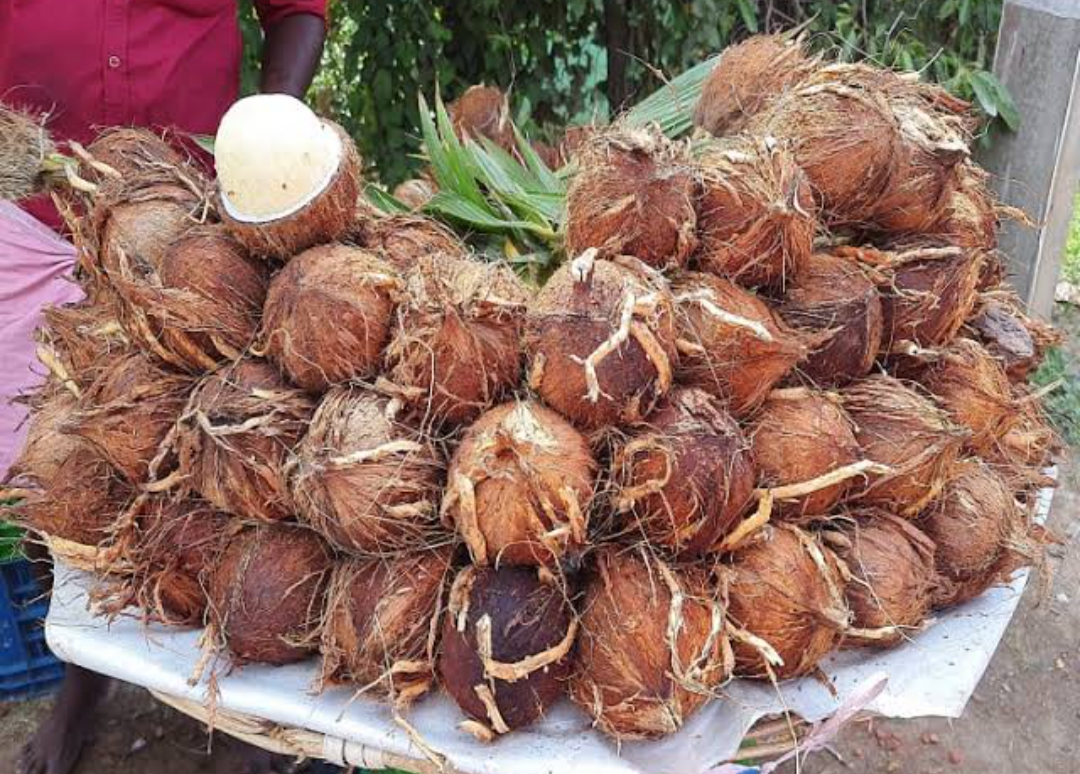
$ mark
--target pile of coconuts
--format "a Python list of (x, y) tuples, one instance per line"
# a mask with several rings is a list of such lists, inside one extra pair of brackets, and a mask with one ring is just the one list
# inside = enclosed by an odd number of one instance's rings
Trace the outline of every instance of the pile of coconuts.
[[(6, 482), (24, 494), (21, 517), (56, 548), (95, 548), (117, 606), (138, 605), (149, 623), (209, 627), (207, 641), (240, 664), (320, 659), (318, 687), (340, 686), (382, 698), (398, 712), (439, 689), (462, 708), (461, 729), (489, 741), (535, 722), (566, 696), (616, 741), (672, 735), (732, 677), (777, 681), (820, 673), (823, 658), (839, 648), (892, 648), (916, 636), (936, 610), (971, 599), (1043, 559), (1051, 536), (1033, 522), (1038, 487), (1057, 444), (1026, 378), (1053, 337), (1001, 282), (995, 227), (1003, 214), (967, 153), (974, 126), (966, 105), (904, 74), (821, 61), (784, 38), (763, 36), (728, 50), (704, 85), (692, 144), (619, 123), (576, 138), (563, 222), (565, 259), (541, 288), (529, 285), (507, 265), (473, 253), (463, 235), (418, 213), (385, 215), (363, 199), (362, 161), (343, 130), (286, 96), (250, 96), (229, 109), (216, 139), (216, 180), (163, 138), (140, 130), (109, 131), (78, 154), (80, 188), (65, 195), (86, 300), (48, 313), (38, 346), (49, 379), (32, 398), (28, 443)], [(513, 136), (502, 98), (480, 89), (454, 112), (459, 131)]]

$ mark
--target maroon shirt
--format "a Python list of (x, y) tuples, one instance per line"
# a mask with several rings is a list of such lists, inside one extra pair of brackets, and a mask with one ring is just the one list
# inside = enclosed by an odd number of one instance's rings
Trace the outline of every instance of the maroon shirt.
[[(50, 115), (48, 126), (57, 141), (72, 139), (87, 144), (99, 128), (127, 125), (178, 129), (191, 133), (214, 134), (221, 117), (238, 95), (242, 46), (235, 0), (0, 0), (0, 102)], [(304, 13), (326, 18), (326, 0), (254, 0), (264, 29), (289, 15)], [(53, 226), (57, 223), (48, 201), (25, 202), (26, 209)]]

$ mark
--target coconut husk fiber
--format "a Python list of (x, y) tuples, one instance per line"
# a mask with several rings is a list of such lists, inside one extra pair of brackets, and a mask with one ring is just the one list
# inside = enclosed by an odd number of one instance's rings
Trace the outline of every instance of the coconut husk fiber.
[(325, 612), (325, 597), (332, 566), (332, 557), (324, 542), (311, 531), (293, 525), (275, 524), (248, 528), (232, 537), (209, 578), (209, 619), (216, 633), (227, 646), (235, 664), (256, 663), (279, 665), (302, 660), (317, 649), (319, 628)]
[(948, 198), (945, 211), (937, 223), (931, 225), (928, 230), (943, 237), (949, 242), (968, 249), (993, 251), (998, 245), (998, 232), (1002, 211), (990, 190), (988, 183), (989, 174), (972, 162), (965, 162), (957, 167), (957, 185)]
[(817, 224), (813, 194), (809, 182), (786, 145), (767, 137), (738, 136), (708, 143), (695, 153), (701, 177), (701, 191), (697, 204), (699, 246), (694, 256), (697, 268), (732, 280), (744, 286), (766, 286), (782, 288), (799, 275), (812, 251)]
[(421, 432), (398, 419), (399, 405), (385, 396), (361, 387), (341, 386), (328, 393), (320, 404), (290, 466), (290, 485), (299, 518), (343, 551), (369, 555), (386, 555), (446, 543), (450, 538), (439, 529), (438, 501), (446, 464), (435, 444)]
[(452, 548), (445, 547), (432, 551), (421, 551), (389, 559), (346, 559), (336, 564), (331, 580), (320, 650), (323, 655), (323, 678), (327, 683), (352, 685), (358, 690), (391, 698), (397, 707), (406, 706), (428, 691), (434, 681), (436, 646), (451, 575)]
[[(755, 416), (749, 434), (753, 458), (757, 468), (759, 484), (762, 488), (775, 489), (811, 481), (856, 464), (861, 459), (861, 451), (854, 434), (852, 421), (847, 415), (839, 395), (800, 388), (773, 391)], [(799, 521), (828, 516), (859, 480), (853, 476), (803, 494), (776, 500), (772, 509), (779, 517)]]
[(353, 379), (364, 379), (375, 376), (381, 368), (383, 351), (390, 339), (394, 313), (402, 288), (401, 279), (393, 268), (374, 254), (363, 249), (336, 244), (312, 248), (295, 257), (271, 281), (264, 308), (258, 350), (277, 365), (290, 382), (310, 392), (323, 392), (333, 385)]
[(46, 158), (56, 151), (43, 118), (15, 108), (0, 104), (0, 199), (16, 201), (29, 197), (43, 190), (47, 185), (43, 169)]
[(1022, 497), (1037, 488), (1056, 485), (1056, 481), (1046, 475), (1045, 468), (1053, 463), (1053, 457), (1063, 446), (1038, 400), (1027, 387), (1018, 386), (1013, 389), (1014, 406), (1017, 414), (1016, 420), (1007, 432), (990, 448), (983, 453), (984, 461), (1007, 483), (1010, 490)]
[(461, 726), (485, 742), (538, 720), (564, 692), (570, 664), (569, 656), (579, 626), (563, 589), (540, 581), (537, 569), (524, 567), (480, 568), (470, 566), (460, 571), (454, 581), (442, 627), (442, 639), (437, 665), (440, 684), (470, 719)]
[(134, 485), (145, 483), (152, 476), (151, 464), (158, 455), (159, 448), (180, 416), (194, 383), (190, 377), (163, 369), (140, 352), (131, 352), (104, 369), (81, 396), (77, 408), (62, 427), (63, 432), (74, 434), (87, 441)]
[(76, 153), (81, 163), (80, 172), (88, 179), (107, 184), (123, 183), (137, 179), (149, 170), (171, 174), (180, 173), (191, 177), (193, 182), (201, 182), (198, 173), (170, 142), (169, 134), (159, 134), (148, 129), (135, 127), (109, 127), (102, 131), (86, 148), (86, 153)]
[(902, 516), (915, 516), (938, 496), (953, 470), (963, 445), (971, 434), (952, 423), (948, 415), (915, 386), (885, 375), (874, 375), (853, 384), (843, 392), (843, 405), (854, 425), (855, 435), (863, 457), (890, 468), (890, 473), (871, 473), (863, 485), (855, 488), (851, 494), (862, 504), (878, 506)]
[(271, 522), (293, 517), (294, 509), (287, 483), (285, 468), (299, 439), (308, 427), (314, 408), (312, 401), (302, 392), (286, 384), (272, 365), (263, 360), (252, 358), (224, 366), (200, 380), (184, 408), (171, 443), (178, 459), (178, 470), (184, 477), (184, 484), (220, 510), (249, 519)]
[(100, 374), (129, 352), (131, 343), (119, 322), (118, 309), (113, 301), (103, 298), (95, 301), (84, 300), (74, 304), (44, 307), (45, 324), (36, 331), (39, 359), (65, 388), (77, 394), (87, 389)]
[(393, 197), (413, 211), (420, 210), (431, 200), (438, 191), (438, 185), (430, 179), (421, 177), (407, 180), (397, 185), (393, 191)]
[(612, 462), (615, 506), (651, 546), (668, 550), (678, 558), (692, 557), (707, 551), (730, 532), (752, 502), (754, 490), (754, 466), (750, 446), (739, 427), (716, 398), (697, 388), (676, 388), (615, 452)]
[(697, 246), (695, 201), (697, 193), (697, 175), (685, 148), (666, 139), (658, 130), (617, 128), (596, 134), (577, 150), (575, 157), (578, 170), (567, 191), (565, 227), (566, 253), (575, 257), (590, 248), (596, 248), (603, 259), (628, 254), (660, 270), (684, 267)]
[(77, 398), (55, 380), (43, 386), (29, 401), (28, 428), (18, 457), (12, 462), (3, 478), (4, 482), (16, 482), (23, 488), (48, 488), (66, 459), (83, 443), (77, 436), (64, 432), (65, 425), (77, 407)]
[(412, 414), (426, 425), (458, 425), (467, 423), (504, 398), (521, 381), (522, 355), (520, 340), (529, 291), (508, 266), (447, 257), (443, 255), (421, 256), (406, 277), (405, 295), (399, 307), (393, 339), (387, 351), (387, 376)]
[(790, 326), (805, 332), (812, 345), (811, 350), (797, 368), (797, 375), (817, 386), (841, 386), (870, 372), (880, 349), (883, 333), (883, 313), (880, 295), (874, 282), (855, 261), (827, 253), (814, 253), (806, 262), (802, 272), (791, 280), (778, 307), (781, 318)]
[(129, 338), (163, 361), (175, 367), (197, 373), (213, 369), (220, 361), (237, 359), (250, 344), (258, 327), (269, 282), (269, 268), (265, 262), (248, 257), (241, 246), (219, 224), (191, 228), (165, 250), (158, 266), (144, 266), (142, 271), (129, 263), (126, 255), (121, 255), (118, 269), (110, 274), (110, 284), (120, 301), (118, 305), (121, 322)]
[(560, 561), (574, 556), (585, 547), (597, 467), (586, 438), (557, 413), (533, 401), (515, 401), (492, 408), (466, 430), (450, 464), (447, 487), (442, 506), (443, 521), (463, 538), (476, 565), (538, 565), (557, 566)]
[(516, 151), (516, 140), (507, 94), (497, 87), (479, 84), (471, 86), (446, 107), (455, 133), (462, 140), (467, 138), (478, 141), (482, 138), (487, 138), (506, 151), (512, 153)]
[(782, 35), (756, 35), (738, 44), (725, 49), (704, 83), (694, 114), (694, 125), (714, 135), (732, 135), (744, 129), (748, 119), (760, 113), (819, 66), (819, 59), (808, 56), (800, 40), (794, 40)]
[(679, 358), (675, 376), (680, 383), (702, 389), (725, 401), (736, 417), (748, 416), (764, 401), (770, 390), (806, 356), (808, 349), (806, 341), (779, 318), (764, 300), (726, 280), (709, 274), (686, 272), (672, 277), (672, 285), (676, 306), (676, 327)]
[(850, 623), (850, 613), (843, 596), (844, 581), (835, 555), (816, 538), (792, 525), (767, 525), (755, 538), (738, 549), (731, 557), (728, 616), (733, 626), (732, 637), (735, 656), (735, 675), (758, 679), (782, 680), (812, 674), (826, 655), (838, 647)]
[(463, 259), (469, 257), (468, 248), (449, 228), (430, 218), (411, 214), (400, 214), (374, 219), (364, 225), (360, 241), (364, 247), (374, 253), (403, 275), (415, 267), (421, 258), (427, 256), (446, 256)]
[(581, 625), (569, 688), (571, 700), (592, 717), (596, 727), (615, 740), (655, 739), (673, 734), (716, 693), (732, 672), (733, 660), (725, 618), (726, 596), (723, 584), (715, 582), (701, 566), (670, 566), (644, 550), (605, 546), (596, 552), (581, 606)]
[(529, 357), (529, 386), (550, 406), (581, 428), (590, 431), (640, 421), (670, 388), (676, 363), (674, 305), (665, 280), (636, 260), (595, 260), (595, 251), (589, 251), (560, 267), (529, 305), (523, 345)]
[(1062, 345), (1064, 334), (1045, 321), (1033, 316), (1013, 289), (1001, 286), (979, 293), (975, 310), (969, 318), (967, 326), (989, 351), (1003, 363), (1012, 381), (1017, 384), (1026, 382), (1029, 376), (1042, 362), (1048, 349)]

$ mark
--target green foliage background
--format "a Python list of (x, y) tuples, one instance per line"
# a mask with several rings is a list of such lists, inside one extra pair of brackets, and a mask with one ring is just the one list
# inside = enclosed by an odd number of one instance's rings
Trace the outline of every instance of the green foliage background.
[[(1001, 0), (688, 0), (513, 0), (330, 0), (330, 33), (322, 68), (309, 98), (316, 107), (345, 125), (385, 184), (394, 184), (416, 170), (419, 140), (417, 94), (433, 95), (438, 90), (450, 100), (471, 83), (485, 82), (511, 89), (515, 116), (530, 135), (542, 135), (568, 124), (609, 119), (612, 94), (637, 99), (657, 87), (663, 77), (682, 71), (729, 44), (756, 32), (805, 26), (812, 48), (834, 52), (846, 59), (869, 59), (886, 66), (919, 70), (961, 96), (973, 100), (996, 122), (1013, 127), (1020, 120), (1007, 94), (989, 72), (1001, 9)], [(241, 0), (240, 10), (246, 44), (245, 91), (255, 90), (261, 35), (249, 0)], [(625, 83), (609, 82), (612, 57), (625, 61)], [(613, 16), (623, 19), (626, 33), (613, 41)]]

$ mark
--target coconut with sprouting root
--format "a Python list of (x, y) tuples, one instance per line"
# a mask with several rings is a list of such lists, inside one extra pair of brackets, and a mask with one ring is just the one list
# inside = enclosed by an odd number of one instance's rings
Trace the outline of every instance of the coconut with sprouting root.
[(865, 472), (865, 465), (860, 465), (861, 452), (852, 428), (852, 422), (844, 410), (839, 395), (802, 388), (791, 388), (773, 391), (754, 418), (749, 433), (753, 458), (757, 468), (760, 486), (775, 491), (774, 512), (786, 519), (801, 521), (827, 516)]
[(279, 665), (302, 660), (317, 650), (319, 629), (325, 613), (325, 597), (333, 562), (331, 554), (324, 542), (313, 532), (294, 525), (274, 524), (247, 528), (230, 539), (209, 577), (209, 621), (219, 641), (227, 646), (236, 664), (255, 663)]
[(204, 502), (191, 499), (151, 498), (141, 506), (134, 528), (137, 532), (132, 550), (125, 553), (131, 564), (131, 577), (125, 580), (135, 602), (153, 618), (167, 625), (180, 626), (202, 626), (207, 608), (210, 574), (215, 570), (232, 534), (239, 529), (238, 524)]
[(852, 626), (844, 640), (844, 646), (863, 646), (886, 648), (898, 644), (919, 631), (929, 616), (937, 584), (934, 542), (909, 520), (879, 509), (867, 509), (848, 514), (836, 523), (840, 529), (824, 533), (825, 540), (845, 565), (847, 572), (845, 596), (852, 613)]
[(856, 438), (863, 457), (884, 467), (869, 474), (865, 482), (853, 489), (852, 494), (861, 504), (881, 507), (904, 516), (915, 516), (937, 497), (951, 474), (963, 445), (971, 434), (952, 423), (948, 415), (914, 384), (902, 382), (888, 375), (873, 375), (853, 384), (843, 392), (843, 406), (853, 423)]
[(452, 548), (444, 547), (436, 550), (424, 550), (391, 558), (364, 559), (352, 558), (337, 562), (331, 578), (320, 650), (323, 656), (322, 675), (325, 683), (351, 685), (359, 690), (391, 698), (396, 706), (406, 706), (429, 690), (434, 680), (436, 647), (451, 570)]
[(460, 571), (453, 582), (443, 620), (437, 670), (440, 684), (468, 717), (460, 727), (485, 741), (533, 723), (564, 693), (570, 664), (569, 655), (579, 628), (564, 589), (541, 580), (537, 568), (524, 567), (482, 568), (470, 566)]
[(793, 525), (768, 525), (752, 539), (744, 544), (731, 556), (728, 612), (735, 655), (735, 675), (760, 679), (781, 680), (812, 674), (822, 659), (839, 645), (850, 625), (850, 612), (843, 597), (844, 579), (835, 555), (814, 536)]
[(119, 315), (114, 301), (103, 297), (95, 301), (85, 300), (77, 303), (46, 307), (43, 311), (45, 323), (36, 333), (38, 359), (64, 387), (75, 394), (85, 390), (110, 363), (121, 358), (130, 347), (130, 342), (119, 322)]
[(1005, 481), (981, 460), (969, 459), (958, 465), (939, 499), (920, 515), (918, 524), (936, 544), (936, 565), (940, 580), (934, 601), (937, 606), (955, 605), (976, 597), (992, 586), (1008, 581), (1014, 571), (1022, 566), (1041, 563), (1043, 540), (1027, 519)]
[(742, 130), (750, 118), (758, 114), (818, 67), (818, 59), (808, 56), (799, 40), (782, 35), (758, 35), (725, 49), (702, 86), (701, 95), (695, 109), (693, 124), (714, 135), (732, 135)]
[(64, 431), (70, 416), (77, 408), (77, 398), (71, 391), (54, 381), (46, 385), (30, 399), (27, 432), (18, 456), (10, 465), (3, 477), (4, 482), (12, 482), (24, 487), (37, 489), (49, 487), (67, 458), (81, 445), (82, 441), (76, 436)]
[(178, 460), (177, 467), (182, 482), (220, 510), (249, 519), (271, 522), (293, 517), (294, 509), (288, 489), (285, 468), (298, 441), (309, 425), (314, 406), (304, 393), (286, 384), (272, 365), (264, 360), (251, 358), (224, 366), (200, 380), (185, 406), (170, 443)]
[(57, 151), (46, 126), (44, 118), (0, 103), (0, 200), (17, 201), (34, 195), (46, 189), (50, 184), (50, 175), (47, 171), (47, 162)]
[(393, 191), (393, 197), (414, 211), (421, 209), (431, 200), (438, 191), (438, 187), (432, 180), (425, 178), (413, 178), (398, 184)]
[(442, 256), (454, 258), (467, 258), (469, 254), (466, 245), (449, 228), (430, 218), (412, 214), (399, 214), (373, 219), (364, 225), (360, 240), (364, 247), (374, 253), (403, 275), (416, 266), (421, 258), (429, 256)]
[(770, 390), (794, 368), (808, 352), (807, 344), (799, 334), (787, 326), (762, 299), (727, 280), (708, 274), (686, 272), (672, 277), (672, 287), (676, 308), (676, 344), (680, 355), (675, 377), (680, 383), (702, 389), (725, 401), (733, 414), (740, 417), (750, 414), (764, 401)]
[(849, 259), (827, 253), (815, 253), (805, 263), (802, 271), (788, 282), (785, 293), (778, 307), (781, 318), (792, 327), (805, 332), (812, 345), (808, 354), (798, 367), (797, 374), (817, 386), (831, 386), (842, 385), (870, 373), (880, 348), (883, 334), (883, 313), (880, 295), (874, 282), (859, 264)]
[(223, 115), (215, 140), (215, 165), (218, 177), (219, 212), (225, 225), (253, 256), (287, 259), (309, 248), (341, 239), (354, 227), (361, 186), (361, 160), (352, 140), (339, 125), (319, 117), (299, 100), (284, 94), (259, 94), (239, 100)]
[(817, 224), (813, 194), (809, 182), (786, 145), (769, 137), (738, 136), (706, 143), (695, 154), (702, 185), (697, 204), (699, 246), (694, 259), (698, 268), (749, 286), (783, 287), (799, 275), (812, 251)]
[(726, 591), (723, 582), (717, 583), (701, 566), (670, 566), (645, 550), (605, 546), (596, 552), (581, 606), (581, 627), (568, 690), (574, 703), (591, 716), (598, 729), (617, 740), (654, 739), (673, 734), (714, 695), (731, 674), (733, 658), (725, 621)]
[(323, 392), (334, 384), (376, 376), (381, 367), (383, 352), (390, 338), (394, 312), (402, 284), (396, 270), (372, 252), (345, 245), (336, 244), (314, 247), (296, 256), (272, 280), (265, 302), (259, 346), (260, 353), (276, 363), (290, 382), (310, 392)]
[(565, 230), (566, 248), (568, 255), (575, 256), (595, 247), (603, 258), (629, 254), (660, 270), (684, 267), (697, 246), (695, 201), (697, 194), (697, 174), (685, 148), (666, 139), (658, 130), (618, 128), (592, 136), (576, 153), (577, 172), (567, 192)]
[(621, 424), (631, 424), (642, 419), (671, 387), (676, 363), (674, 302), (665, 280), (636, 259), (611, 261), (595, 259), (596, 251), (589, 250), (559, 268), (527, 308), (524, 345), (529, 358), (528, 384), (548, 404), (580, 428), (591, 431)]
[(451, 462), (442, 507), (443, 521), (463, 538), (476, 565), (558, 565), (561, 560), (573, 557), (585, 547), (597, 466), (586, 438), (559, 414), (534, 401), (513, 401), (488, 410), (466, 430)]
[(754, 492), (754, 466), (748, 441), (718, 399), (697, 388), (676, 388), (624, 442), (616, 446), (612, 462), (615, 510), (626, 514), (626, 518), (651, 546), (666, 549), (679, 558), (701, 555), (728, 534), (751, 503)]
[(152, 464), (158, 456), (159, 448), (180, 416), (194, 383), (191, 377), (162, 369), (140, 352), (133, 351), (103, 369), (95, 380), (80, 397), (78, 406), (63, 426), (63, 431), (76, 435), (90, 443), (133, 484), (145, 483), (154, 472)]
[(477, 141), (486, 137), (507, 152), (514, 152), (517, 148), (513, 122), (511, 118), (508, 96), (498, 87), (478, 84), (471, 86), (456, 99), (447, 106), (447, 112), (456, 135), (463, 140), (467, 138)]
[(459, 425), (470, 421), (505, 398), (520, 382), (523, 356), (520, 341), (529, 291), (508, 266), (435, 254), (420, 257), (405, 278), (406, 288), (399, 307), (393, 338), (387, 350), (387, 380), (414, 417), (426, 425)]
[(438, 500), (446, 464), (431, 439), (399, 419), (399, 403), (366, 388), (341, 386), (328, 393), (322, 400), (290, 465), (290, 485), (299, 518), (343, 551), (374, 555), (386, 555), (448, 542), (449, 537), (439, 529)]

